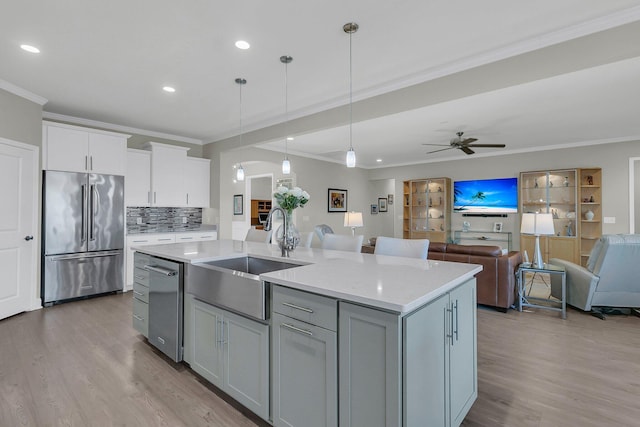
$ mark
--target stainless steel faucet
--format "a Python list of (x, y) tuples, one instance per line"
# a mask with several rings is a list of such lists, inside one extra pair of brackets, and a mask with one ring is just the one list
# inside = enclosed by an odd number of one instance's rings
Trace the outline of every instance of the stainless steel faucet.
[(270, 210), (268, 214), (266, 223), (264, 227), (264, 230), (268, 231), (272, 230), (272, 216), (275, 211), (279, 211), (282, 213), (283, 221), (282, 227), (283, 229), (283, 234), (282, 241), (277, 242), (281, 249), (281, 257), (289, 257), (289, 251), (294, 250), (294, 242), (292, 241), (293, 237), (287, 236), (287, 217), (286, 213), (282, 207), (276, 206)]

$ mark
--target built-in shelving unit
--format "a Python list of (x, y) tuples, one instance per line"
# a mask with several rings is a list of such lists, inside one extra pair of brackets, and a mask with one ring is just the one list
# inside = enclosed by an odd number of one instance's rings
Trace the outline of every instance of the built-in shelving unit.
[(602, 199), (602, 173), (600, 168), (580, 169), (580, 226), (581, 230), (580, 239), (580, 250), (581, 265), (585, 266), (592, 248), (596, 240), (600, 238), (602, 234), (602, 209), (601, 205)]
[(433, 242), (449, 242), (451, 223), (451, 178), (430, 178), (404, 181), (403, 202), (403, 237), (409, 239), (428, 239)]
[(252, 199), (251, 202), (251, 225), (257, 229), (263, 229), (263, 225), (260, 223), (259, 216), (260, 213), (267, 213), (271, 210), (272, 204), (272, 200)]
[[(575, 263), (585, 265), (593, 244), (602, 234), (602, 215), (601, 168), (583, 168), (525, 172), (520, 173), (520, 213), (552, 213), (554, 221), (555, 236), (541, 236), (541, 247), (545, 263), (551, 258), (565, 259)], [(535, 236), (522, 235), (520, 241), (520, 251), (526, 250), (531, 255), (534, 249)]]

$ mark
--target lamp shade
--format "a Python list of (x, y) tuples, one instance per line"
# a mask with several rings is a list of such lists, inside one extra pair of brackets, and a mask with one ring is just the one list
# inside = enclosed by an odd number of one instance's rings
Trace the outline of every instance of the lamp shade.
[(526, 234), (539, 236), (542, 235), (555, 235), (553, 220), (553, 215), (549, 213), (525, 213), (522, 215), (521, 228), (521, 233)]
[(344, 226), (354, 228), (363, 227), (363, 217), (361, 212), (355, 212), (351, 211), (353, 212), (346, 212), (344, 218)]

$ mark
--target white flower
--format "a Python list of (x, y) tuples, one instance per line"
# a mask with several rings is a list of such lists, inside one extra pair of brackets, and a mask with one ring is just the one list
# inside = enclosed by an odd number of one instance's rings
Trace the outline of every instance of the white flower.
[(303, 190), (299, 187), (294, 187), (290, 192), (292, 195), (298, 198), (302, 196)]
[(276, 190), (277, 193), (285, 194), (289, 191), (287, 187), (283, 186), (278, 186)]
[(308, 200), (310, 199), (310, 196), (308, 192), (304, 191), (302, 193), (302, 197)]

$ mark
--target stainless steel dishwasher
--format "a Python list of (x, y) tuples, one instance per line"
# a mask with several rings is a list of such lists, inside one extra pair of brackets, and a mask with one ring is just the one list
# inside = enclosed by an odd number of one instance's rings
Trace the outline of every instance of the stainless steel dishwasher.
[(166, 355), (176, 362), (181, 361), (183, 356), (183, 327), (182, 323), (183, 315), (183, 264), (155, 257), (150, 257), (150, 262), (143, 267), (149, 274), (149, 311), (148, 338), (149, 342), (160, 350)]

